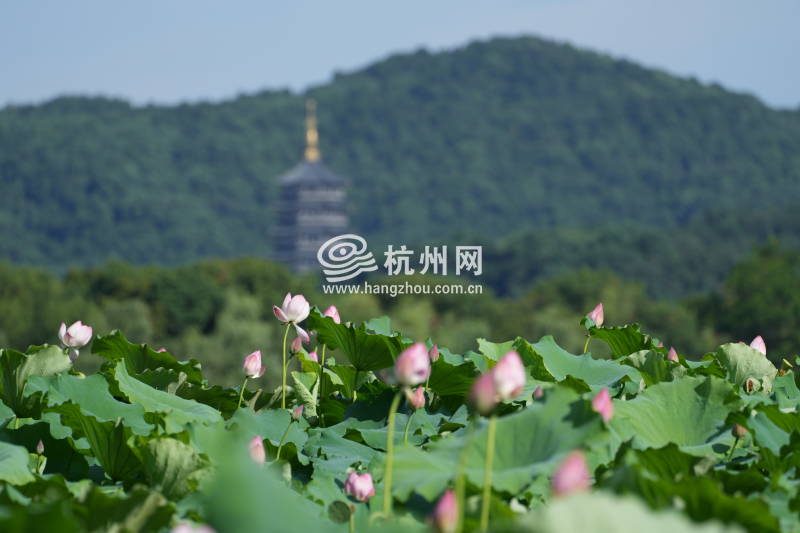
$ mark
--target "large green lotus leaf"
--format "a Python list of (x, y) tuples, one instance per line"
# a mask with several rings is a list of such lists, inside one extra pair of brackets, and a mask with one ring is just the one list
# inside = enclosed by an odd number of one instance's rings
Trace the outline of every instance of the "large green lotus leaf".
[[(36, 450), (37, 443), (41, 441), (45, 447), (46, 465), (44, 473), (49, 474), (61, 474), (68, 479), (76, 480), (86, 477), (88, 470), (88, 464), (83, 455), (76, 450), (66, 437), (73, 435), (71, 429), (63, 427), (60, 423), (60, 418), (57, 413), (46, 413), (41, 420), (33, 421), (26, 420), (27, 423), (14, 430), (8, 429), (0, 430), (0, 440), (22, 446), (32, 453)], [(49, 417), (53, 417), (58, 420), (57, 424)], [(62, 433), (62, 428), (67, 430), (66, 434)], [(49, 414), (48, 420), (43, 419)]]
[(432, 363), (432, 369), (428, 385), (438, 396), (463, 396), (468, 392), (476, 375), (479, 371), (472, 360), (465, 360), (462, 356), (451, 353), (442, 347), (439, 359)]
[[(274, 448), (278, 447), (283, 439), (284, 447), (293, 446), (298, 456), (298, 460), (303, 464), (308, 464), (308, 458), (301, 452), (309, 438), (307, 432), (309, 425), (304, 418), (294, 422), (289, 411), (278, 409), (267, 410), (256, 413), (249, 409), (242, 408), (236, 411), (234, 415), (228, 422), (229, 427), (237, 429), (243, 433), (247, 439), (257, 435), (270, 443)], [(281, 455), (286, 458), (285, 449)]]
[(124, 359), (129, 373), (150, 375), (152, 379), (145, 380), (151, 384), (156, 378), (152, 375), (160, 370), (169, 370), (175, 372), (169, 374), (177, 376), (182, 373), (186, 375), (186, 383), (201, 384), (202, 378), (199, 361), (193, 360), (180, 362), (167, 352), (157, 352), (147, 345), (143, 344), (134, 344), (128, 341), (120, 331), (115, 330), (107, 335), (96, 337), (92, 344), (92, 352), (112, 363)]
[(195, 490), (199, 482), (209, 474), (208, 461), (202, 457), (193, 447), (173, 438), (141, 439), (135, 451), (142, 463), (144, 472), (150, 488), (159, 492), (169, 499), (178, 500)]
[(720, 347), (713, 356), (727, 372), (728, 379), (739, 387), (743, 386), (747, 380), (751, 378), (756, 380), (762, 384), (762, 388), (769, 391), (777, 372), (776, 368), (769, 359), (756, 350), (742, 343), (728, 343)]
[(110, 422), (101, 422), (90, 416), (82, 416), (76, 405), (66, 404), (58, 408), (68, 412), (80, 425), (80, 430), (89, 442), (92, 454), (108, 476), (113, 480), (122, 481), (129, 481), (138, 475), (142, 468), (141, 462), (131, 448), (132, 434), (130, 429), (120, 423)]
[(308, 434), (308, 439), (302, 451), (312, 459), (315, 469), (337, 475), (345, 471), (351, 466), (358, 464), (367, 465), (381, 453), (365, 445), (346, 438), (329, 429), (309, 429)]
[(167, 433), (179, 433), (187, 424), (194, 423), (214, 424), (222, 419), (221, 413), (210, 406), (181, 398), (173, 394), (158, 390), (130, 376), (124, 362), (119, 361), (113, 369), (113, 373), (120, 391), (131, 403), (141, 406), (146, 412), (163, 413)]
[(21, 485), (33, 481), (34, 477), (31, 472), (29, 466), (29, 453), (24, 447), (0, 441), (0, 481), (5, 481), (17, 485)]
[(800, 434), (800, 415), (793, 411), (784, 412), (776, 405), (761, 405), (756, 409), (752, 410), (751, 415), (746, 421), (746, 425), (754, 435), (754, 440), (759, 446), (767, 448), (777, 456), (781, 456), (781, 449), (790, 444), (792, 432)]
[(477, 341), (480, 353), (489, 360), (495, 362), (502, 358), (505, 354), (514, 349), (513, 345), (515, 341), (513, 340), (500, 343), (495, 343), (482, 338), (478, 338)]
[(639, 324), (631, 324), (619, 327), (592, 327), (589, 331), (589, 335), (605, 342), (611, 350), (613, 358), (618, 358), (643, 350), (648, 350), (656, 347), (652, 337), (641, 332)]
[(404, 348), (404, 343), (398, 335), (387, 335), (375, 333), (364, 324), (357, 326), (350, 324), (336, 324), (331, 318), (322, 316), (317, 309), (313, 309), (307, 320), (307, 327), (317, 332), (319, 341), (327, 345), (330, 349), (341, 350), (352, 365), (360, 371), (377, 370), (392, 366), (396, 357)]
[(800, 410), (800, 391), (795, 381), (795, 375), (792, 370), (784, 375), (776, 378), (773, 383), (773, 389), (778, 405), (782, 409), (791, 409)]
[(676, 381), (661, 383), (648, 388), (631, 401), (614, 401), (615, 412), (609, 426), (624, 440), (632, 439), (637, 448), (653, 447), (658, 448), (673, 442), (689, 453), (701, 455), (727, 450), (733, 439), (725, 422), (727, 415), (738, 408), (740, 401), (728, 383), (718, 378), (687, 377)]
[(46, 345), (41, 347), (34, 347), (26, 354), (13, 350), (0, 350), (0, 399), (20, 417), (24, 417), (37, 414), (34, 399), (25, 397), (24, 390), (26, 382), (29, 378), (40, 376), (44, 377), (58, 374), (71, 368), (72, 364), (68, 356), (59, 347)]
[[(70, 415), (65, 419), (62, 415), (62, 423), (75, 429), (77, 417), (86, 416), (92, 417), (101, 422), (109, 421), (114, 422), (120, 421), (134, 433), (140, 435), (149, 435), (154, 426), (144, 420), (145, 411), (141, 405), (120, 402), (110, 394), (108, 384), (102, 375), (97, 374), (84, 378), (67, 374), (51, 377), (36, 377), (29, 380), (26, 389), (26, 394), (42, 393), (45, 397), (45, 403), (51, 410)], [(67, 411), (55, 407), (72, 403), (73, 408)]]
[(647, 386), (651, 386), (664, 381), (672, 381), (675, 376), (673, 371), (673, 367), (678, 368), (677, 364), (669, 362), (661, 352), (652, 350), (644, 350), (635, 352), (620, 360), (620, 364), (626, 364), (635, 368), (639, 371)]
[(102, 531), (111, 533), (157, 531), (162, 531), (172, 522), (174, 511), (174, 505), (168, 501), (160, 494), (139, 486), (123, 494), (110, 493), (95, 485), (86, 495), (81, 504), (80, 515), (85, 524), (85, 531)]
[[(602, 432), (602, 421), (575, 392), (565, 388), (557, 388), (548, 393), (545, 400), (511, 415), (498, 418), (492, 484), (496, 490), (517, 494), (537, 477), (550, 474), (564, 455), (573, 450), (590, 444)], [(398, 494), (405, 498), (414, 490), (429, 499), (440, 493), (455, 474), (460, 454), (463, 453), (465, 472), (470, 482), (478, 486), (482, 486), (487, 440), (487, 425), (474, 432), (463, 431), (460, 438), (451, 437), (432, 444), (426, 452), (411, 446), (400, 447), (395, 460), (396, 484)]]
[[(534, 354), (539, 357), (545, 370), (558, 381), (562, 381), (571, 376), (585, 382), (591, 390), (596, 390), (613, 385), (624, 377), (628, 377), (635, 383), (639, 383), (641, 376), (637, 370), (627, 365), (621, 365), (613, 361), (595, 359), (588, 354), (582, 355), (573, 355), (558, 346), (552, 336), (546, 336), (533, 345), (521, 340), (517, 345), (522, 355), (532, 348)], [(534, 371), (534, 377), (541, 379)]]
[(638, 499), (631, 497), (622, 497), (602, 492), (572, 494), (568, 497), (555, 499), (539, 510), (524, 516), (519, 521), (520, 531), (528, 531), (532, 533), (563, 533), (567, 532), (594, 533), (725, 533), (743, 532), (742, 529), (726, 526), (718, 523), (696, 524), (676, 511), (663, 511), (654, 513)]

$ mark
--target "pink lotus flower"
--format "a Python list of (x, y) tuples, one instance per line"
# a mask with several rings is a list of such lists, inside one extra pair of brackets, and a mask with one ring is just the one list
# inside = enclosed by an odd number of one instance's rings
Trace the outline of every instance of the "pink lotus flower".
[(591, 484), (590, 474), (584, 454), (579, 451), (573, 451), (565, 457), (556, 470), (552, 479), (552, 487), (556, 496), (563, 496), (575, 492), (587, 490)]
[(608, 389), (604, 387), (592, 400), (592, 409), (600, 414), (603, 419), (606, 423), (609, 422), (613, 415), (613, 404)]
[(438, 533), (454, 533), (457, 529), (459, 517), (457, 501), (453, 490), (447, 489), (437, 503), (430, 518), (431, 523)]
[(521, 393), (525, 385), (526, 379), (526, 374), (525, 369), (519, 356), (516, 351), (510, 351), (503, 356), (491, 370), (494, 380), (496, 392), (501, 401), (509, 400), (515, 398)]
[(290, 293), (287, 293), (281, 307), (273, 305), (273, 311), (276, 317), (284, 324), (290, 323), (294, 325), (297, 333), (304, 343), (310, 342), (310, 337), (306, 331), (300, 328), (298, 324), (307, 318), (310, 312), (310, 306), (304, 296), (299, 294), (294, 296)]
[(290, 346), (290, 353), (295, 354), (300, 353), (302, 350), (302, 342), (303, 342), (301, 337), (296, 337), (292, 342)]
[(428, 379), (431, 369), (427, 350), (424, 344), (418, 342), (403, 351), (396, 359), (394, 369), (395, 377), (400, 384), (411, 387), (423, 383)]
[(766, 356), (767, 352), (766, 346), (763, 338), (759, 335), (754, 338), (751, 342), (749, 346), (754, 349)]
[(658, 341), (660, 342), (656, 345), (656, 347), (661, 348), (662, 348), (664, 347), (664, 343), (662, 341)]
[(93, 333), (91, 326), (85, 325), (80, 321), (77, 321), (68, 327), (62, 322), (60, 326), (58, 335), (60, 340), (66, 347), (75, 348), (80, 348), (86, 345), (91, 340)]
[(334, 323), (338, 324), (342, 323), (340, 317), (338, 310), (335, 306), (332, 305), (327, 308), (323, 314), (323, 316), (333, 318)]
[(292, 410), (292, 419), (296, 421), (297, 421), (302, 417), (304, 410), (304, 405), (299, 405)]
[(244, 359), (243, 368), (245, 373), (248, 378), (256, 379), (261, 377), (264, 373), (267, 367), (262, 366), (262, 355), (260, 350), (256, 350), (250, 354)]
[(499, 399), (496, 390), (494, 377), (490, 371), (484, 373), (476, 379), (471, 388), (469, 395), (469, 401), (480, 414), (485, 416), (491, 413), (497, 405)]
[(158, 353), (162, 353), (167, 352), (169, 351), (165, 348), (163, 347), (155, 351)]
[(670, 347), (667, 357), (668, 360), (674, 362), (679, 362), (679, 358), (677, 353), (674, 347)]
[(315, 362), (319, 362), (319, 360), (318, 355), (316, 351), (312, 351), (307, 354), (307, 356), (310, 360)]
[(439, 358), (440, 356), (438, 347), (435, 343), (431, 348), (429, 352), (429, 357), (431, 361), (432, 362), (436, 362)]
[(746, 436), (748, 432), (748, 430), (744, 427), (738, 424), (734, 424), (731, 431), (732, 435), (736, 438), (740, 439)]
[(345, 493), (353, 497), (360, 502), (365, 502), (375, 495), (375, 490), (371, 474), (367, 472), (361, 475), (351, 472), (348, 477), (345, 483), (344, 488)]
[(249, 451), (251, 458), (255, 463), (260, 464), (264, 464), (266, 460), (266, 454), (263, 443), (263, 440), (261, 436), (255, 436), (250, 440), (249, 445)]
[(200, 524), (195, 524), (187, 522), (180, 522), (172, 528), (171, 533), (217, 533), (214, 529), (209, 526)]
[(544, 392), (541, 386), (537, 386), (533, 393), (533, 398), (535, 399), (539, 399), (543, 397), (544, 396)]
[(419, 409), (425, 406), (426, 400), (423, 387), (418, 387), (414, 389), (406, 388), (405, 393), (408, 404), (415, 410)]
[(597, 304), (595, 308), (587, 315), (594, 323), (597, 328), (601, 327), (604, 321), (604, 310), (602, 302)]
[(43, 440), (39, 440), (36, 446), (36, 452), (38, 455), (42, 455), (44, 453), (45, 449), (44, 445), (42, 441)]

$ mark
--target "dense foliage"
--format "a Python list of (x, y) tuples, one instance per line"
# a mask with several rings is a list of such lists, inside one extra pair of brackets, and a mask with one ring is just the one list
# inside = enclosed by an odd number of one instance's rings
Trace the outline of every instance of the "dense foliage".
[[(800, 191), (800, 112), (771, 110), (753, 98), (537, 38), (495, 39), (440, 53), (421, 52), (393, 57), (300, 94), (271, 91), (218, 103), (133, 107), (122, 101), (98, 98), (62, 98), (40, 105), (0, 109), (0, 257), (62, 270), (69, 264), (95, 265), (109, 258), (174, 265), (211, 256), (269, 255), (276, 197), (276, 177), (296, 163), (301, 152), (303, 101), (309, 94), (319, 101), (323, 154), (332, 168), (350, 180), (350, 208), (354, 228), (379, 246), (384, 241), (433, 244), (464, 236), (489, 242), (508, 234), (535, 230), (543, 241), (551, 228), (561, 228), (567, 244), (546, 254), (511, 246), (515, 269), (489, 262), (498, 292), (515, 292), (551, 271), (587, 263), (573, 251), (599, 239), (613, 244), (590, 261), (595, 268), (616, 268), (620, 257), (640, 254), (646, 241), (669, 258), (660, 267), (649, 259), (624, 271), (662, 294), (675, 295), (708, 288), (767, 233), (797, 235), (790, 213)], [(695, 279), (697, 247), (709, 257), (709, 274)], [(640, 232), (637, 238), (624, 238), (616, 227), (633, 224)]]
[[(407, 375), (396, 360), (406, 358), (413, 341), (395, 332), (386, 317), (355, 325), (343, 312), (341, 324), (314, 309), (302, 326), (316, 332), (313, 343), (295, 355), (299, 365), (286, 389), (287, 409), (278, 408), (282, 391), (261, 390), (259, 379), (251, 379), (244, 390), (208, 384), (197, 361), (179, 362), (168, 352), (128, 342), (120, 331), (96, 337), (78, 356), (103, 362), (98, 373), (86, 376), (75, 371), (63, 348), (47, 345), (0, 352), (0, 528), (4, 531), (167, 531), (179, 521), (210, 525), (216, 532), (297, 531), (346, 531), (352, 515), (352, 531), (427, 531), (426, 518), (447, 488), (455, 487), (464, 511), (464, 531), (476, 531), (484, 494), (489, 494), (491, 531), (535, 532), (800, 531), (800, 428), (798, 376), (785, 362), (777, 369), (760, 351), (743, 344), (725, 344), (694, 361), (670, 354), (636, 324), (609, 328), (593, 313), (584, 320), (591, 350), (604, 346), (612, 356), (606, 360), (565, 352), (549, 334), (534, 342), (518, 337), (499, 344), (478, 338), (475, 349), (459, 354), (440, 347), (432, 363), (424, 404), (414, 410), (392, 382), (391, 366), (401, 383)], [(480, 376), (495, 373), (511, 349), (519, 353), (522, 387), (496, 408), (488, 420), (469, 409), (464, 397)], [(564, 477), (565, 467), (579, 457), (590, 478)], [(347, 471), (370, 472), (372, 482), (353, 490)], [(320, 366), (307, 351), (325, 346), (328, 356)], [(394, 478), (390, 498), (383, 498), (391, 461)], [(262, 364), (280, 366), (280, 356), (268, 355)], [(448, 524), (446, 515), (437, 522), (443, 531)], [(493, 457), (488, 477), (486, 456)]]
[[(800, 319), (800, 255), (772, 244), (738, 265), (715, 293), (685, 301), (652, 300), (642, 285), (626, 282), (608, 272), (581, 270), (556, 276), (513, 298), (499, 298), (487, 290), (483, 295), (470, 297), (437, 295), (393, 298), (368, 294), (324, 296), (334, 304), (347, 309), (353, 321), (389, 314), (397, 328), (416, 338), (432, 337), (457, 352), (471, 349), (474, 336), (498, 339), (521, 335), (531, 339), (552, 333), (567, 350), (578, 351), (584, 340), (574, 325), (574, 316), (597, 301), (607, 302), (611, 319), (617, 322), (637, 321), (671, 345), (688, 353), (705, 353), (725, 339), (751, 339), (760, 333), (775, 352), (791, 353), (800, 342), (796, 326)], [(183, 358), (196, 358), (203, 363), (205, 375), (217, 384), (235, 385), (239, 378), (232, 363), (236, 356), (254, 346), (273, 353), (280, 348), (271, 308), (282, 296), (276, 287), (295, 286), (315, 301), (323, 298), (315, 279), (292, 277), (285, 268), (259, 259), (209, 260), (177, 268), (139, 267), (114, 262), (101, 268), (74, 269), (62, 279), (42, 270), (0, 264), (0, 345), (22, 350), (29, 345), (57, 340), (51, 324), (82, 319), (92, 323), (99, 334), (122, 328), (131, 339), (166, 348)], [(441, 283), (443, 279), (418, 277), (410, 280), (421, 283)], [(267, 382), (274, 383), (278, 374), (268, 369)], [(94, 370), (84, 362), (80, 360), (81, 370)]]

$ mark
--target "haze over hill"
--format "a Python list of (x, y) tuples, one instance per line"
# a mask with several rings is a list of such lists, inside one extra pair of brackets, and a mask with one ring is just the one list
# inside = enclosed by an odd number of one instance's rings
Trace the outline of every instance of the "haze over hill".
[[(69, 265), (99, 263), (108, 259), (175, 264), (210, 256), (269, 255), (277, 177), (297, 162), (302, 151), (303, 103), (308, 95), (318, 100), (322, 154), (329, 167), (350, 180), (349, 203), (354, 228), (375, 242), (435, 244), (466, 236), (488, 242), (533, 231), (579, 231), (588, 236), (622, 226), (675, 234), (705, 216), (712, 228), (718, 216), (737, 219), (738, 234), (710, 233), (744, 254), (755, 240), (784, 231), (795, 219), (786, 215), (800, 196), (800, 112), (771, 110), (756, 99), (535, 37), (481, 41), (450, 52), (401, 54), (301, 94), (267, 91), (221, 103), (139, 108), (122, 101), (97, 98), (62, 98), (37, 106), (12, 107), (0, 110), (0, 258), (62, 270)], [(631, 244), (620, 244), (615, 256), (636, 250)], [(759, 212), (757, 229), (747, 225), (752, 212)], [(703, 251), (713, 254), (713, 242)]]

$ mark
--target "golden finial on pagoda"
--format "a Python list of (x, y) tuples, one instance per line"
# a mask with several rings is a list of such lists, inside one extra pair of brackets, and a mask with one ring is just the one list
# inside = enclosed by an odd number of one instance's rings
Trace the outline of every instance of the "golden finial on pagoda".
[(309, 162), (317, 162), (320, 158), (320, 152), (318, 146), (318, 135), (316, 115), (316, 103), (312, 98), (306, 101), (306, 137), (305, 160)]

